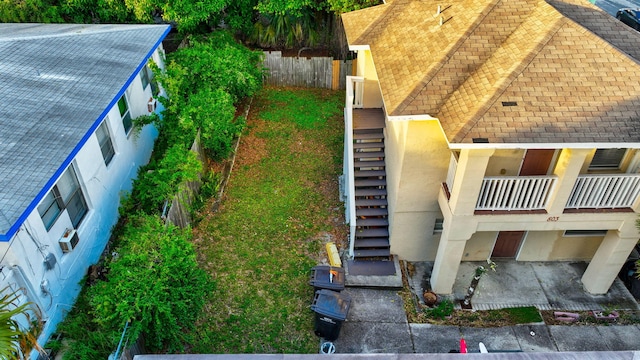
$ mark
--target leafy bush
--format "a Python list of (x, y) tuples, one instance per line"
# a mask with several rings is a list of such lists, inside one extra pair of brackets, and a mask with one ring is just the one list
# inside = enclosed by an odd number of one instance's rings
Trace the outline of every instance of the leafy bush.
[(446, 317), (451, 315), (454, 309), (454, 305), (451, 300), (445, 299), (439, 303), (435, 308), (425, 309), (426, 314), (430, 317), (442, 320)]
[(140, 209), (149, 214), (155, 213), (160, 210), (165, 200), (169, 200), (172, 196), (178, 192), (180, 184), (184, 182), (193, 181), (197, 180), (199, 175), (202, 170), (202, 163), (197, 159), (197, 154), (179, 144), (171, 147), (166, 153), (164, 157), (155, 164), (150, 164), (141, 168), (138, 178), (134, 183), (134, 187), (133, 198), (137, 205), (135, 208)]
[(193, 329), (203, 305), (213, 287), (208, 275), (198, 267), (194, 250), (190, 242), (190, 229), (182, 230), (173, 226), (167, 226), (156, 216), (137, 215), (130, 218), (124, 232), (124, 245), (119, 249), (117, 258), (108, 265), (109, 271), (106, 281), (99, 282), (90, 289), (91, 298), (90, 303), (95, 313), (95, 322), (107, 329), (120, 330), (126, 321), (130, 321), (128, 337), (135, 340), (142, 332), (146, 334), (146, 345), (153, 350), (165, 349), (171, 352), (181, 351), (184, 331)]
[(263, 69), (261, 65), (263, 53), (259, 51), (252, 51), (235, 41), (227, 31), (216, 31), (205, 37), (192, 38), (189, 46), (170, 54), (166, 72), (161, 81), (169, 94), (172, 102), (186, 102), (190, 95), (197, 93), (203, 87), (222, 88), (231, 95), (234, 103), (243, 98), (252, 96), (262, 86)]

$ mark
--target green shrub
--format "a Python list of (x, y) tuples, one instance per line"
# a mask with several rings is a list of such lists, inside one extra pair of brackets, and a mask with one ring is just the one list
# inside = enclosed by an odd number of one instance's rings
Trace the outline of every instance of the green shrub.
[(428, 317), (439, 319), (441, 320), (448, 316), (452, 315), (454, 308), (454, 303), (450, 300), (446, 299), (439, 303), (436, 307), (428, 309), (424, 309)]
[(138, 179), (134, 183), (135, 189), (133, 193), (134, 200), (137, 208), (149, 214), (157, 213), (162, 207), (165, 200), (169, 200), (178, 192), (180, 184), (186, 181), (196, 181), (202, 170), (202, 163), (197, 159), (197, 154), (179, 145), (170, 148), (162, 159), (156, 164), (150, 164), (141, 168)]
[(198, 265), (193, 247), (189, 241), (191, 235), (189, 229), (180, 229), (171, 225), (167, 226), (156, 216), (139, 215), (131, 218), (125, 229), (123, 246), (118, 250), (118, 255), (108, 266), (109, 270), (106, 281), (100, 281), (90, 289), (91, 303), (95, 316), (95, 322), (104, 328), (116, 330), (121, 329), (125, 322), (130, 321), (128, 336), (133, 339), (144, 333), (146, 346), (153, 350), (182, 351), (183, 337), (184, 332), (193, 329), (199, 314), (212, 289), (212, 283), (208, 276)]

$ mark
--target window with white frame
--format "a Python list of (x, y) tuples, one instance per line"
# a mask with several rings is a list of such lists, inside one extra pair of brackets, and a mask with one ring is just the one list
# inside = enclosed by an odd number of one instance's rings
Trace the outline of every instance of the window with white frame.
[(563, 235), (563, 237), (599, 237), (604, 236), (607, 234), (607, 230), (566, 230)]
[(140, 76), (142, 84), (143, 89), (146, 89), (149, 84), (153, 74), (152, 74), (150, 69), (149, 69), (148, 65), (145, 65), (140, 72)]
[(126, 134), (130, 134), (129, 133), (133, 126), (132, 118), (130, 112), (128, 102), (126, 98), (126, 94), (125, 96), (124, 93), (118, 102), (118, 106), (119, 110), (121, 116), (125, 131)]
[(74, 228), (77, 228), (88, 211), (87, 205), (76, 175), (73, 165), (70, 165), (58, 181), (46, 196), (38, 207), (38, 211), (47, 230), (50, 230), (53, 225), (63, 212), (67, 211), (69, 217)]
[(626, 153), (626, 149), (597, 149), (591, 162), (589, 166), (589, 170), (614, 169), (620, 169), (623, 160)]
[(442, 233), (443, 229), (443, 227), (444, 219), (438, 218), (436, 220), (435, 218), (434, 230), (434, 234), (438, 233)]
[(109, 165), (115, 153), (109, 130), (107, 126), (107, 121), (103, 121), (96, 131), (96, 136), (98, 140), (105, 164), (105, 165)]

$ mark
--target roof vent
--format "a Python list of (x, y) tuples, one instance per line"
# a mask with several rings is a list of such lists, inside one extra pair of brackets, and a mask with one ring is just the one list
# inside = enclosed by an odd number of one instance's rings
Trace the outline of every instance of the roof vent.
[(472, 138), (473, 143), (489, 143), (489, 142), (488, 138)]
[(504, 101), (503, 103), (502, 101), (502, 106), (506, 106), (504, 107), (511, 106), (516, 106), (518, 105), (517, 102), (513, 101)]

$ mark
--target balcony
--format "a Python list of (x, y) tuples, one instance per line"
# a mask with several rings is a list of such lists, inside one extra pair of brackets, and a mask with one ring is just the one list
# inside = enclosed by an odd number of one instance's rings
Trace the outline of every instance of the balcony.
[(635, 202), (640, 192), (640, 174), (617, 174), (615, 175), (580, 175), (577, 180), (572, 192), (566, 205), (566, 209), (581, 209), (590, 208), (595, 209), (612, 208), (631, 208)]
[[(551, 207), (558, 180), (558, 176), (505, 176), (483, 177), (475, 207), (475, 211), (544, 211)], [(598, 175), (584, 174), (578, 176), (567, 201), (564, 205), (564, 210), (576, 211), (594, 209), (632, 209), (640, 194), (640, 174), (608, 174)], [(452, 154), (450, 161), (447, 177), (443, 187), (447, 198), (450, 198), (458, 166), (458, 159)]]
[(558, 178), (554, 176), (515, 176), (511, 177), (484, 177), (481, 189), (476, 206), (476, 210), (506, 211), (523, 210), (541, 210), (546, 208), (551, 194)]

